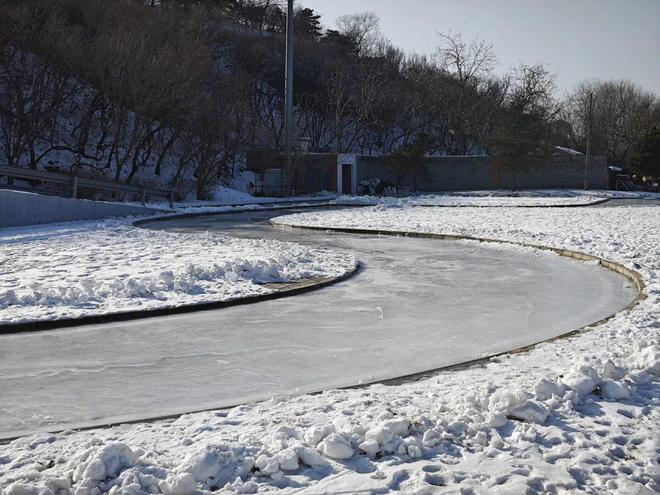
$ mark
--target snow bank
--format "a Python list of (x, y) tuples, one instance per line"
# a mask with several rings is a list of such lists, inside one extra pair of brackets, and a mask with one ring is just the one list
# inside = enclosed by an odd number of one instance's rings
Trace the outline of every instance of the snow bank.
[[(287, 224), (413, 230), (499, 238), (586, 251), (630, 266), (646, 277), (648, 298), (637, 306), (578, 336), (543, 344), (526, 353), (495, 358), (483, 366), (442, 373), (427, 379), (394, 386), (376, 385), (361, 389), (327, 391), (321, 394), (242, 406), (229, 410), (186, 415), (172, 421), (122, 426), (104, 430), (22, 438), (0, 448), (0, 476), (3, 493), (56, 493), (55, 486), (70, 487), (73, 491), (98, 488), (98, 493), (168, 493), (186, 495), (194, 492), (249, 493), (260, 491), (311, 493), (517, 493), (587, 493), (612, 494), (658, 492), (657, 433), (660, 429), (660, 339), (658, 334), (660, 217), (656, 209), (623, 207), (608, 209), (473, 209), (367, 208), (281, 217)], [(74, 464), (84, 464), (83, 473), (100, 458), (107, 477), (102, 480), (92, 479), (97, 465), (87, 478), (74, 477)], [(421, 342), (419, 352), (434, 352)]]
[(574, 194), (567, 191), (523, 191), (519, 192), (507, 191), (475, 191), (471, 192), (443, 193), (405, 197), (350, 196), (344, 195), (336, 199), (333, 203), (339, 205), (372, 206), (379, 205), (383, 207), (390, 208), (409, 206), (428, 206), (461, 207), (471, 206), (480, 207), (528, 207), (551, 206), (565, 206), (586, 205), (602, 201), (603, 197), (587, 194)]
[(333, 203), (338, 205), (371, 206), (379, 205), (385, 208), (394, 208), (408, 206), (477, 207), (541, 207), (564, 206), (585, 206), (599, 202), (605, 199), (635, 199), (660, 200), (660, 193), (635, 192), (600, 190), (590, 190), (586, 191), (578, 190), (561, 189), (557, 190), (523, 190), (519, 191), (505, 190), (493, 190), (459, 191), (428, 194), (398, 198), (392, 197), (362, 196), (353, 196), (343, 195), (337, 198)]
[(3, 261), (0, 276), (0, 322), (7, 323), (65, 318), (134, 310), (143, 310), (234, 299), (273, 292), (260, 284), (318, 277), (332, 277), (344, 274), (356, 267), (356, 260), (351, 256), (341, 255), (327, 250), (271, 240), (255, 240), (237, 239), (216, 233), (178, 233), (154, 231), (133, 227), (127, 220), (110, 220), (98, 222), (84, 222), (16, 229), (4, 229), (0, 235), (0, 257)]

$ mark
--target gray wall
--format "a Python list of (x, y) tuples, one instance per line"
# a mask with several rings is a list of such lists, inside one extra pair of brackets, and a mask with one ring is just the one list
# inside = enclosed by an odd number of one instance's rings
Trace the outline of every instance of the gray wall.
[(97, 219), (116, 216), (145, 215), (156, 213), (160, 210), (118, 203), (100, 202), (78, 199), (73, 199), (12, 190), (0, 189), (0, 228), (69, 221)]
[[(454, 190), (467, 190), (513, 188), (513, 176), (509, 170), (494, 163), (489, 156), (448, 156), (427, 158), (425, 164), (430, 179), (425, 180), (418, 178), (416, 182), (416, 190), (422, 192), (432, 192)], [(582, 188), (584, 184), (584, 157), (561, 154), (555, 156), (546, 163), (532, 165), (527, 169), (516, 174), (516, 187), (521, 188)], [(360, 155), (358, 161), (357, 181), (372, 178), (378, 178), (395, 182), (394, 176), (385, 165), (383, 157)], [(592, 158), (589, 170), (589, 187), (595, 189), (608, 189), (608, 173), (605, 157), (597, 156)], [(402, 186), (413, 187), (414, 178), (409, 176), (403, 180)]]

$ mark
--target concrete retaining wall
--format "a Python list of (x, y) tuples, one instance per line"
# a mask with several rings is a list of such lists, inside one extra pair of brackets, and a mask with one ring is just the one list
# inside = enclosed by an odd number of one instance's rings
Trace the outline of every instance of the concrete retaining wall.
[[(427, 158), (424, 163), (428, 177), (424, 178), (418, 177), (416, 181), (412, 176), (405, 177), (400, 185), (410, 187), (422, 192), (433, 192), (455, 190), (472, 190), (506, 188), (513, 188), (514, 183), (512, 174), (508, 169), (497, 164), (489, 156), (448, 156)], [(582, 188), (584, 184), (584, 156), (575, 157), (566, 155), (561, 155), (549, 159), (547, 163), (533, 164), (516, 174), (516, 187), (523, 189), (544, 188)], [(357, 177), (358, 182), (364, 179), (378, 178), (396, 182), (393, 174), (388, 170), (383, 157), (358, 155)], [(608, 172), (605, 157), (596, 156), (591, 159), (588, 177), (589, 187), (595, 189), (608, 189)]]
[(161, 211), (144, 207), (126, 204), (65, 198), (34, 193), (10, 190), (0, 189), (0, 228), (23, 226), (38, 224), (97, 219), (111, 217), (154, 214)]

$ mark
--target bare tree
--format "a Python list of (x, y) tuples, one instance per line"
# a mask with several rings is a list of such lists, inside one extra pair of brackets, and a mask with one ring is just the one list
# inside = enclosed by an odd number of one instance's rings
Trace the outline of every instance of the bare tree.
[(380, 19), (374, 12), (366, 11), (365, 12), (339, 16), (336, 22), (340, 33), (341, 33), (350, 39), (356, 47), (357, 55), (362, 56), (368, 56), (372, 54), (377, 47), (379, 43), (383, 38), (379, 28)]
[(478, 37), (467, 43), (463, 39), (461, 34), (450, 33), (446, 34), (439, 33), (440, 42), (437, 52), (437, 60), (442, 68), (455, 75), (460, 82), (465, 85), (471, 80), (483, 76), (492, 72), (497, 61), (493, 47), (493, 45)]
[(553, 123), (558, 113), (558, 107), (553, 96), (555, 76), (547, 71), (541, 63), (533, 66), (523, 65), (513, 72), (510, 91), (498, 112), (493, 130), (486, 140), (489, 155), (511, 173), (513, 189), (517, 189), (517, 175), (532, 165), (549, 157), (552, 149), (552, 136)]
[[(622, 80), (618, 81), (587, 81), (580, 84), (569, 94), (565, 101), (564, 116), (571, 126), (573, 143), (576, 147), (585, 149), (587, 126), (591, 126), (591, 142), (592, 152), (607, 155), (609, 162), (629, 165), (633, 150), (658, 121), (657, 109), (660, 101), (656, 95), (641, 88), (630, 81)], [(589, 114), (589, 95), (592, 95), (593, 101), (591, 116)]]

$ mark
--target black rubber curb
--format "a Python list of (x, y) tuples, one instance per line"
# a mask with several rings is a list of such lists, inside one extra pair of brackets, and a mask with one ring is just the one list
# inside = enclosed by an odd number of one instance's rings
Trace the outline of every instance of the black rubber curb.
[(410, 205), (415, 207), (462, 208), (565, 208), (584, 207), (600, 205), (611, 200), (611, 198), (606, 198), (602, 199), (599, 199), (592, 202), (571, 204), (562, 204), (552, 205), (548, 204), (536, 205), (474, 205), (464, 204), (442, 205), (424, 204)]
[(54, 320), (43, 320), (39, 321), (0, 325), (0, 335), (4, 335), (43, 331), (99, 324), (111, 323), (204, 311), (215, 310), (245, 304), (254, 304), (259, 302), (277, 299), (306, 293), (347, 280), (359, 272), (362, 267), (358, 262), (355, 268), (339, 276), (335, 277), (312, 279), (305, 279), (282, 284), (289, 286), (270, 293), (262, 294), (223, 301), (216, 301), (147, 310), (140, 310), (110, 313), (106, 314)]
[[(271, 221), (270, 224), (278, 228), (283, 228), (370, 235), (376, 235), (447, 240), (462, 240), (520, 246), (540, 250), (554, 252), (559, 255), (583, 261), (596, 261), (608, 270), (621, 274), (634, 284), (638, 292), (635, 298), (623, 308), (600, 320), (571, 331), (528, 345), (463, 362), (390, 378), (333, 388), (341, 390), (363, 389), (376, 384), (392, 386), (428, 378), (441, 372), (454, 371), (487, 364), (494, 358), (527, 352), (542, 344), (572, 337), (608, 321), (623, 311), (631, 310), (647, 297), (645, 291), (646, 285), (641, 274), (618, 263), (581, 252), (545, 246), (506, 240), (449, 234), (349, 228), (336, 228), (290, 225)], [(91, 424), (41, 431), (39, 433), (61, 433), (67, 431), (81, 432), (97, 429), (106, 429), (122, 425), (126, 425), (170, 420), (186, 415), (212, 411), (229, 409), (248, 403), (257, 403), (262, 401), (251, 401), (241, 403), (211, 407), (188, 411), (144, 418), (117, 421), (98, 424)], [(32, 433), (23, 434), (0, 438), (0, 444), (5, 444)], [(356, 270), (341, 279), (345, 280), (362, 270), (360, 265)], [(325, 390), (306, 392), (306, 395), (320, 395)], [(325, 284), (328, 285), (341, 281), (337, 279)]]

